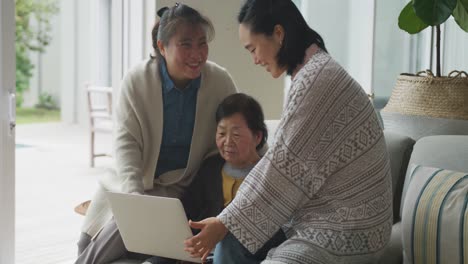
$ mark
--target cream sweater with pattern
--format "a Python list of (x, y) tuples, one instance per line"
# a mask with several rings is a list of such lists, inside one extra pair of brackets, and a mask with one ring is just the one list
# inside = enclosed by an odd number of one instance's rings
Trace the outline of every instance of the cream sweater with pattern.
[(270, 251), (265, 263), (375, 263), (376, 258), (389, 242), (392, 225), (392, 189), (389, 160), (382, 129), (372, 105), (364, 91), (326, 52), (319, 51), (309, 59), (299, 71), (293, 80), (284, 111), (272, 146), (245, 179), (233, 201), (218, 217), (235, 237), (253, 254), (281, 228), (286, 231), (288, 239), (276, 249)]

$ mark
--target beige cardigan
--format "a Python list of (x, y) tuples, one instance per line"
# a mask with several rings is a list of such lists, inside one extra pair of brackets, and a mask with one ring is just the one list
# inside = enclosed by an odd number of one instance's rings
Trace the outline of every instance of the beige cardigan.
[(157, 62), (154, 58), (143, 62), (128, 72), (123, 80), (119, 97), (116, 108), (115, 149), (115, 171), (110, 171), (99, 180), (100, 186), (93, 199), (84, 221), (82, 231), (94, 237), (104, 225), (112, 216), (104, 194), (104, 190), (129, 193), (133, 192), (172, 197), (181, 197), (204, 158), (216, 152), (215, 137), (216, 126), (215, 117), (216, 108), (225, 97), (237, 91), (234, 82), (226, 70), (213, 62), (207, 62), (202, 71), (201, 85), (197, 93), (196, 114), (191, 146), (187, 168), (168, 172), (163, 174), (155, 180), (154, 176), (158, 159), (163, 130), (163, 114), (162, 87)]

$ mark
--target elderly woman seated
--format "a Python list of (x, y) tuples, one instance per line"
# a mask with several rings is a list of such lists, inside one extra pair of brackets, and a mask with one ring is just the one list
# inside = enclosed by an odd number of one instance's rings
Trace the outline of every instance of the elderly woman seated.
[[(261, 158), (260, 154), (266, 142), (268, 135), (261, 106), (256, 100), (246, 94), (238, 93), (229, 96), (223, 100), (217, 109), (216, 114), (217, 129), (216, 134), (216, 143), (219, 153), (205, 160), (182, 200), (187, 211), (188, 218), (195, 221), (217, 215), (232, 201), (244, 179)], [(282, 243), (285, 239), (284, 231), (279, 231), (263, 248), (253, 255), (246, 249), (241, 246), (226, 248), (221, 241), (215, 250), (214, 263), (259, 263), (263, 260), (270, 249)], [(150, 260), (153, 263), (174, 263), (167, 260), (163, 262), (161, 258), (156, 257)]]

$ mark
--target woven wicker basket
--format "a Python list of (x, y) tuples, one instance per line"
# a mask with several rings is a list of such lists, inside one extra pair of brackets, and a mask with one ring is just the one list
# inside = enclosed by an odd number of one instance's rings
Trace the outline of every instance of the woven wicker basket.
[(410, 115), (425, 116), (430, 117), (468, 120), (468, 74), (463, 71), (453, 71), (446, 77), (435, 77), (431, 71), (426, 71), (420, 72), (415, 75), (407, 74), (401, 74), (398, 79), (389, 101), (382, 111)]

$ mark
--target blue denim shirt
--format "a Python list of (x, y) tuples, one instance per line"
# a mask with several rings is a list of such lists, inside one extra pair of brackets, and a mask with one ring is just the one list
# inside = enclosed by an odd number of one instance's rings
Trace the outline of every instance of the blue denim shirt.
[(163, 101), (163, 133), (159, 157), (156, 168), (155, 177), (158, 177), (165, 172), (177, 169), (186, 168), (189, 156), (192, 137), (195, 120), (197, 93), (201, 83), (201, 76), (193, 80), (183, 89), (178, 89), (168, 74), (166, 63), (163, 60), (159, 65), (161, 77)]

